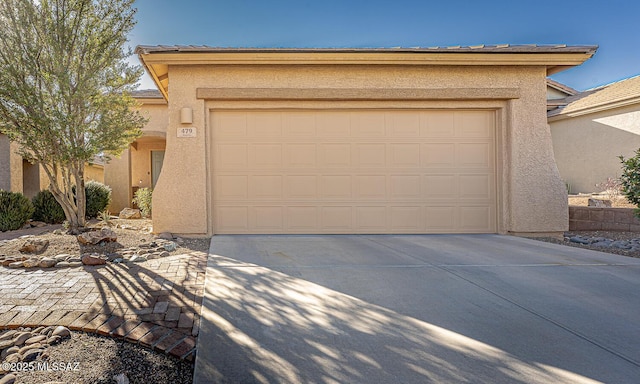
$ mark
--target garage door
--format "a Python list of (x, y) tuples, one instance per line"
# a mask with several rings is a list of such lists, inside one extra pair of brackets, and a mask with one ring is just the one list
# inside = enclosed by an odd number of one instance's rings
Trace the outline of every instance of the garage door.
[(280, 234), (284, 233), (325, 234), (356, 233), (496, 233), (495, 113), (491, 111), (469, 110), (271, 110), (267, 111), (211, 111), (212, 145), (212, 193), (214, 232), (220, 234)]

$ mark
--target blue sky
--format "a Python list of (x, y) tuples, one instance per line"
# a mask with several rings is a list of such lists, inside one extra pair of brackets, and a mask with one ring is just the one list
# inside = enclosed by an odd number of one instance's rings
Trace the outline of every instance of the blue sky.
[[(204, 45), (224, 47), (417, 47), (490, 44), (544, 44), (599, 45), (599, 50), (593, 58), (581, 66), (553, 75), (554, 79), (579, 90), (583, 90), (640, 74), (640, 2), (633, 0), (554, 0), (449, 0), (445, 1), (419, 0), (198, 0), (136, 0), (138, 26), (130, 34), (130, 45)], [(152, 88), (153, 84), (150, 79), (144, 78), (140, 88)]]

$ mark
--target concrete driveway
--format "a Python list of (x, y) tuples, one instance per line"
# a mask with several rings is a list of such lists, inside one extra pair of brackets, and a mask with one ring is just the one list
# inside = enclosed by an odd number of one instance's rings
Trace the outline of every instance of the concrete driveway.
[(638, 383), (640, 376), (640, 260), (507, 236), (491, 235), (448, 235), (390, 236), (214, 236), (209, 257), (195, 375), (195, 383), (558, 383)]

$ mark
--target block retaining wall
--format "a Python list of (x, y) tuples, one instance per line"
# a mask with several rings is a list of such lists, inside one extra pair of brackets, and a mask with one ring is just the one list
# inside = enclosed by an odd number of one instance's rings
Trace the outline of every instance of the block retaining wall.
[(569, 230), (573, 231), (590, 230), (623, 231), (640, 232), (640, 220), (633, 215), (634, 208), (601, 208), (578, 206), (569, 206)]

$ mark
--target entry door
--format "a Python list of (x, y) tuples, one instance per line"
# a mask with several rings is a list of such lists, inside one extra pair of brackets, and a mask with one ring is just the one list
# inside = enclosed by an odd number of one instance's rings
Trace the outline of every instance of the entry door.
[(154, 189), (160, 174), (163, 163), (165, 151), (151, 151), (151, 162), (152, 182), (152, 186)]

